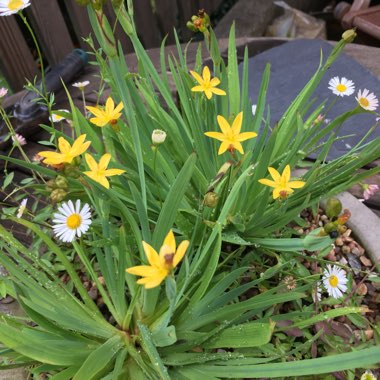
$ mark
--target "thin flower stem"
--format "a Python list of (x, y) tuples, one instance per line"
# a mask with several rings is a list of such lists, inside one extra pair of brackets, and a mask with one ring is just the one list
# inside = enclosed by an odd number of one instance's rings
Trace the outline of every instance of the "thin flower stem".
[(86, 118), (86, 104), (84, 91), (85, 90), (81, 89), (82, 97), (83, 105), (84, 115)]
[(162, 198), (159, 184), (157, 179), (156, 164), (157, 162), (158, 146), (154, 146), (154, 154), (153, 169), (155, 176), (155, 182), (158, 195), (160, 203), (160, 208), (162, 208)]

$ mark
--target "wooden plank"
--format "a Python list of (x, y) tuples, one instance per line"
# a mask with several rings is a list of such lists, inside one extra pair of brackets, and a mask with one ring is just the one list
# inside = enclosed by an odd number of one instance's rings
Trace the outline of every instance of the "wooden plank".
[(79, 43), (79, 47), (85, 50), (90, 49), (87, 43), (83, 41), (83, 37), (84, 38), (88, 37), (91, 32), (92, 34), (92, 29), (90, 21), (88, 16), (86, 7), (82, 6), (79, 6), (75, 0), (66, 0), (65, 5), (71, 20), (72, 24), (74, 30)]
[[(158, 24), (158, 17), (153, 12), (150, 0), (134, 0), (134, 14), (136, 25), (137, 31), (142, 42), (145, 48), (151, 48), (155, 47), (160, 46), (161, 40), (163, 36), (168, 31), (160, 31)], [(159, 5), (157, 10), (161, 10), (161, 9), (169, 0), (160, 0)], [(172, 20), (176, 12), (172, 12), (166, 15), (168, 20)], [(169, 1), (172, 3), (173, 7), (173, 1)]]
[(205, 9), (206, 13), (207, 13), (210, 15), (211, 15), (216, 11), (217, 11), (223, 2), (223, 0), (199, 0), (199, 7)]
[(40, 0), (37, 2), (31, 2), (31, 6), (27, 9), (31, 17), (31, 23), (38, 37), (39, 42), (43, 49), (43, 53), (50, 65), (54, 65), (63, 59), (66, 55), (72, 51), (74, 47), (73, 43), (59, 6), (57, 0)]
[(10, 16), (6, 17), (0, 17), (0, 37), (1, 70), (7, 81), (10, 85), (13, 91), (18, 91), (22, 89), (25, 83), (25, 78), (32, 80), (37, 73), (37, 65), (33, 58), (32, 54), (18, 26), (15, 16)]
[(158, 26), (160, 30), (162, 38), (166, 35), (168, 35), (167, 41), (167, 45), (174, 44), (175, 40), (173, 30), (173, 28), (177, 28), (178, 12), (177, 3), (170, 0), (159, 0), (159, 5), (157, 4), (156, 14)]

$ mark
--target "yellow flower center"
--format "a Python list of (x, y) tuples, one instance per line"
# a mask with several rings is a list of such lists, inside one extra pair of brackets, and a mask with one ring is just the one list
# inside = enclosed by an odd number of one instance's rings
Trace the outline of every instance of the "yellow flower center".
[(338, 279), (335, 275), (331, 275), (329, 278), (329, 284), (334, 288), (336, 288), (338, 285)]
[(346, 86), (342, 84), (338, 84), (336, 87), (337, 91), (341, 92), (345, 92), (347, 89), (347, 87)]
[(15, 11), (19, 9), (23, 6), (23, 1), (21, 0), (10, 0), (8, 4), (8, 6), (9, 10), (14, 11)]
[(74, 213), (67, 218), (66, 223), (67, 227), (73, 230), (78, 228), (81, 224), (82, 220), (81, 216), (78, 214)]
[(359, 100), (359, 104), (363, 107), (367, 107), (369, 106), (369, 102), (368, 99), (363, 97), (364, 98), (360, 98)]

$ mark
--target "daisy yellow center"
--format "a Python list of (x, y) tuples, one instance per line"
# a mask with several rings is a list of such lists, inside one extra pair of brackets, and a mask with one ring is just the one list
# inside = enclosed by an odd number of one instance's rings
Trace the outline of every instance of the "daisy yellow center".
[(67, 227), (73, 230), (78, 228), (81, 225), (82, 219), (80, 215), (76, 213), (74, 213), (67, 218), (66, 223)]
[(368, 107), (369, 106), (369, 102), (367, 98), (360, 98), (359, 101), (360, 105), (364, 107)]
[(21, 0), (10, 0), (8, 6), (9, 10), (14, 11), (20, 9), (23, 5), (23, 1)]
[(336, 89), (340, 92), (344, 92), (348, 89), (347, 88), (344, 84), (338, 84), (336, 87)]
[(334, 288), (336, 288), (338, 285), (338, 279), (335, 275), (331, 275), (329, 278), (329, 284)]

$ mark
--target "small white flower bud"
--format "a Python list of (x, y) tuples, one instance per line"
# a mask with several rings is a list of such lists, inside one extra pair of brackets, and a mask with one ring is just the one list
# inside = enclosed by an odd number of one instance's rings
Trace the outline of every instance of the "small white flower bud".
[(165, 140), (167, 135), (165, 134), (167, 133), (161, 130), (157, 129), (152, 131), (152, 141), (153, 145), (159, 145), (163, 143), (164, 143)]

